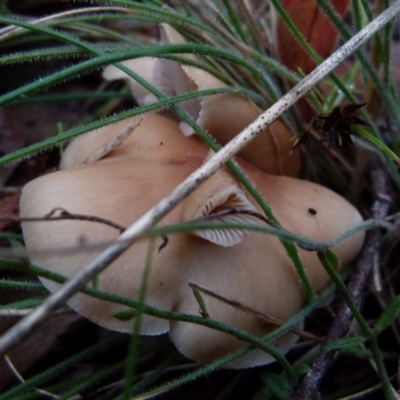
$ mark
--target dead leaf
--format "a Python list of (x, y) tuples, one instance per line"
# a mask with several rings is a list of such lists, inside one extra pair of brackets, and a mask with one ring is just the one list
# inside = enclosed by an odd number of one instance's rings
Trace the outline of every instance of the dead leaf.
[[(303, 36), (316, 52), (324, 59), (331, 55), (338, 35), (337, 30), (319, 7), (315, 0), (283, 0), (282, 4)], [(315, 68), (316, 64), (303, 48), (286, 26), (282, 19), (279, 19), (277, 26), (277, 32), (278, 50), (280, 61), (288, 68), (296, 72), (300, 71), (306, 75)], [(343, 17), (351, 0), (331, 0), (331, 3), (341, 17)], [(304, 101), (300, 107), (306, 119), (310, 119), (314, 114), (310, 106)]]

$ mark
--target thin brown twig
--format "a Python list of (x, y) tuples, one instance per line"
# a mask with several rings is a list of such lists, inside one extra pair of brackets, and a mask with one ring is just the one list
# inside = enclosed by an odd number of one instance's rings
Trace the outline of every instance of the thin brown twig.
[[(382, 234), (380, 228), (367, 232), (365, 243), (352, 272), (348, 286), (348, 290), (352, 297), (355, 303), (358, 303), (372, 269), (375, 255), (379, 252), (380, 241)], [(294, 398), (296, 400), (311, 400), (320, 398), (319, 389), (321, 383), (329, 367), (333, 357), (333, 352), (324, 353), (322, 348), (319, 354), (313, 363), (311, 371), (304, 378)], [(373, 219), (384, 220), (389, 212), (390, 202), (387, 192), (387, 179), (386, 172), (375, 158), (370, 165), (370, 175), (372, 188), (375, 198), (372, 208)], [(349, 330), (353, 316), (345, 301), (343, 300), (328, 333), (326, 337), (326, 343), (343, 338)]]
[[(59, 207), (55, 207), (51, 212), (47, 214), (43, 217), (18, 217), (14, 216), (0, 215), (0, 221), (30, 222), (45, 222), (61, 220), (77, 220), (93, 222), (104, 224), (114, 228), (120, 231), (120, 233), (124, 232), (126, 228), (114, 222), (104, 218), (94, 216), (79, 214), (74, 214), (69, 212), (63, 208)], [(55, 216), (53, 215), (59, 211), (61, 215)]]
[[(209, 296), (214, 298), (239, 310), (246, 313), (254, 316), (265, 321), (270, 324), (278, 326), (282, 326), (284, 323), (284, 321), (274, 317), (262, 313), (248, 306), (241, 304), (238, 300), (229, 299), (223, 296), (209, 290), (201, 286), (189, 281), (188, 283), (190, 287), (198, 290)], [(320, 344), (324, 344), (324, 338), (319, 337), (308, 332), (303, 330), (293, 327), (289, 329), (292, 333), (294, 333), (301, 337), (311, 340)]]

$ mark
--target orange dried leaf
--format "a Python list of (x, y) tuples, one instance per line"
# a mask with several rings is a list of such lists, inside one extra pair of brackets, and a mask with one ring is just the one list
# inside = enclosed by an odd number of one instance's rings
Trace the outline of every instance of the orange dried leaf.
[[(337, 36), (337, 31), (321, 9), (320, 9), (315, 0), (283, 0), (283, 6), (290, 16), (301, 33), (317, 53), (324, 59), (328, 57), (332, 52)], [(296, 71), (300, 69), (305, 73), (308, 73), (314, 69), (316, 64), (305, 51), (288, 29), (283, 21), (279, 20), (277, 29), (280, 58), (285, 65), (292, 70)], [(339, 15), (343, 16), (349, 4), (349, 0), (332, 0), (331, 3)]]
[[(306, 40), (319, 55), (324, 59), (331, 55), (338, 35), (337, 30), (319, 7), (315, 0), (283, 0), (282, 5), (288, 13), (300, 32)], [(277, 26), (277, 33), (278, 51), (280, 60), (285, 66), (294, 71), (301, 71), (306, 74), (310, 72), (316, 67), (316, 63), (308, 54), (286, 26), (283, 20), (279, 19)], [(331, 3), (341, 17), (343, 17), (351, 0), (331, 0)], [(304, 99), (298, 103), (304, 117), (309, 120), (315, 115), (314, 111), (306, 101)]]

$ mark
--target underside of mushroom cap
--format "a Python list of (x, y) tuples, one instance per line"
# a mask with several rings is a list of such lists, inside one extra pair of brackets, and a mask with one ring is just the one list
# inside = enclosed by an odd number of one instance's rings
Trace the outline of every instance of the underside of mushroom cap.
[[(238, 182), (229, 172), (223, 168), (218, 171), (204, 183), (184, 201), (182, 217), (183, 221), (202, 220), (217, 220), (218, 222), (235, 223), (252, 223), (254, 220), (249, 213), (257, 211), (248, 199), (244, 191), (240, 186)], [(241, 229), (230, 229), (197, 230), (190, 233), (221, 246), (228, 247), (236, 245), (242, 241), (247, 235), (248, 231)], [(235, 213), (235, 211), (240, 211), (240, 213)]]

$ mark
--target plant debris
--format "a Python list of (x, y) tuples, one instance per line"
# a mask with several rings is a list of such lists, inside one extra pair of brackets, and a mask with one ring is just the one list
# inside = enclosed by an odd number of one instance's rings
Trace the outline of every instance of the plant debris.
[(326, 143), (328, 149), (334, 146), (339, 146), (354, 145), (352, 135), (356, 134), (356, 132), (353, 128), (354, 125), (369, 126), (367, 122), (355, 114), (358, 110), (366, 105), (366, 103), (357, 103), (355, 104), (350, 104), (343, 107), (335, 107), (331, 112), (324, 114), (320, 114), (312, 118), (310, 125), (306, 131), (297, 138), (293, 146), (293, 149), (297, 148), (300, 144), (307, 144), (309, 134), (312, 129), (321, 136), (321, 141)]

